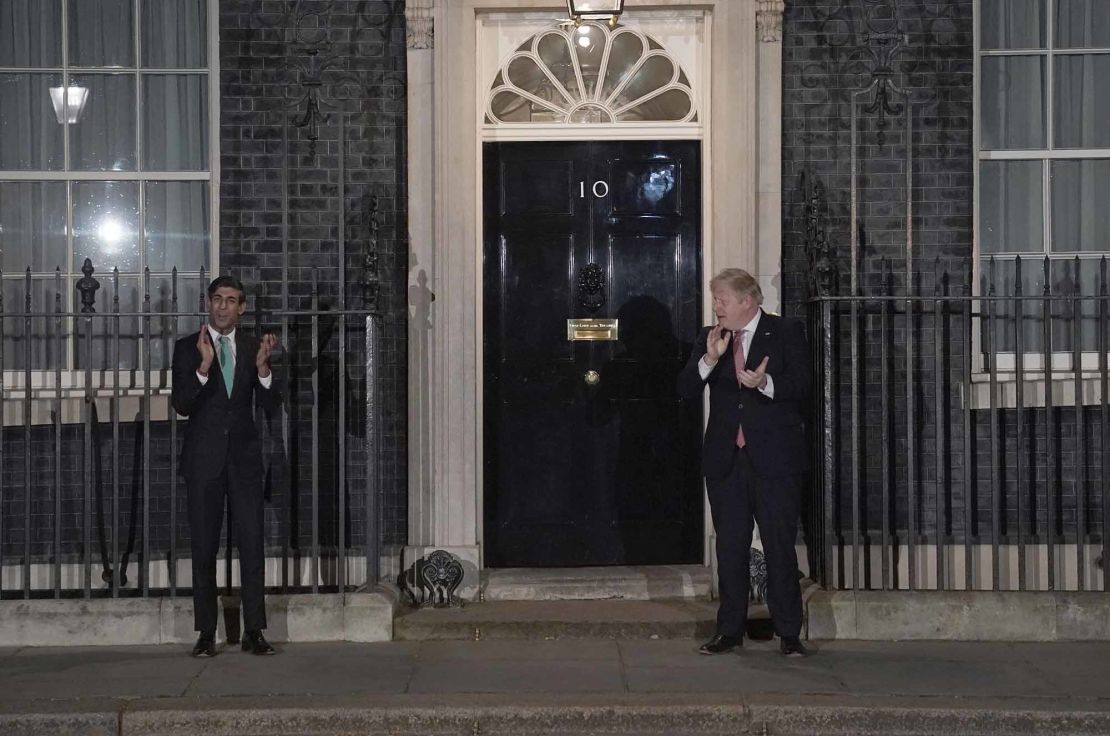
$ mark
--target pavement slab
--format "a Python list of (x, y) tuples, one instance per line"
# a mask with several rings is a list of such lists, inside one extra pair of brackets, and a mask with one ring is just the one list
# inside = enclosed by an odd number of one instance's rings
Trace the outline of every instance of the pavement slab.
[(574, 638), (548, 641), (510, 640), (284, 644), (276, 657), (253, 657), (230, 647), (211, 660), (192, 660), (183, 646), (17, 649), (0, 658), (0, 733), (115, 736), (138, 734), (174, 736), (354, 734), (467, 734), (651, 736), (714, 736), (727, 733), (811, 734), (999, 735), (1110, 734), (1110, 644), (913, 642), (812, 642), (813, 657), (789, 660), (778, 655), (776, 642), (748, 642), (737, 652), (710, 657), (697, 654), (698, 639), (623, 640)]

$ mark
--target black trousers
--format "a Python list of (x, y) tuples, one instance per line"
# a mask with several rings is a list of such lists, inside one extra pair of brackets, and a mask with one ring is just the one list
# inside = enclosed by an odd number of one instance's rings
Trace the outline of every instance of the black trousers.
[(716, 539), (719, 597), (720, 601), (717, 618), (717, 633), (740, 638), (745, 633), (750, 583), (750, 551), (753, 533), (753, 518), (758, 524), (768, 571), (767, 601), (775, 632), (779, 637), (798, 637), (801, 631), (802, 609), (795, 545), (799, 520), (802, 475), (766, 477), (755, 474), (747, 449), (736, 449), (734, 453), (732, 468), (726, 477), (706, 480)]
[(191, 535), (193, 595), (195, 631), (214, 632), (217, 625), (217, 556), (225, 506), (229, 501), (233, 541), (239, 551), (241, 599), (245, 631), (265, 630), (263, 523), (263, 487), (260, 479), (242, 480), (230, 475), (226, 463), (225, 470), (217, 477), (205, 482), (187, 481), (188, 513)]

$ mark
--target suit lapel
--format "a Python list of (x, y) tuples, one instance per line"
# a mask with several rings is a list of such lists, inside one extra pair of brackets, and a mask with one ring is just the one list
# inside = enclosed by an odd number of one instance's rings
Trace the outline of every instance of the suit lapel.
[(775, 327), (773, 318), (765, 312), (761, 312), (760, 319), (745, 358), (745, 368), (753, 371), (766, 356)]

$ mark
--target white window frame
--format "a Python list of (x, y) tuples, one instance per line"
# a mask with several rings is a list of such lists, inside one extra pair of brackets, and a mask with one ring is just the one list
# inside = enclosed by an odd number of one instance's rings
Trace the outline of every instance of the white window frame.
[[(103, 67), (76, 67), (69, 64), (67, 29), (69, 4), (80, 0), (61, 0), (62, 36), (62, 67), (36, 68), (0, 67), (0, 73), (30, 73), (57, 72), (67, 75), (71, 73), (120, 71), (136, 75), (136, 171), (20, 171), (0, 170), (0, 182), (149, 181), (208, 181), (209, 274), (219, 273), (220, 99), (219, 0), (207, 0), (207, 67), (203, 69), (145, 69), (141, 65), (141, 0), (133, 0), (134, 20), (135, 66), (118, 69)], [(142, 77), (144, 73), (207, 75), (208, 117), (208, 152), (207, 171), (142, 171)], [(0, 397), (4, 400), (3, 425), (23, 424), (22, 405), (26, 390), (26, 370), (18, 368), (0, 372)], [(52, 422), (51, 407), (45, 402), (58, 394), (55, 369), (36, 369), (31, 371), (34, 424)], [(67, 403), (84, 396), (85, 370), (73, 368), (72, 341), (68, 342), (65, 363), (61, 371), (61, 394)], [(119, 372), (94, 370), (94, 391), (100, 395), (110, 395)], [(128, 388), (119, 390), (121, 397), (144, 394), (143, 369), (128, 369)], [(164, 368), (150, 371), (153, 394), (168, 394), (171, 386), (170, 370)], [(81, 274), (81, 264), (74, 260), (73, 234), (71, 230), (67, 235), (67, 256), (74, 270), (63, 274), (64, 283), (72, 285)], [(94, 264), (101, 294), (112, 289), (110, 264)], [(67, 286), (66, 311), (79, 312), (80, 304), (76, 289)], [(144, 188), (139, 186), (139, 238), (143, 237), (145, 226)], [(4, 274), (3, 279), (8, 283), (25, 278), (25, 271)], [(14, 305), (5, 300), (5, 313), (22, 311), (23, 305)], [(168, 278), (171, 272), (151, 271), (151, 278)], [(67, 219), (72, 220), (73, 202), (67, 194)], [(64, 138), (66, 167), (69, 163), (69, 135)], [(31, 272), (40, 279), (53, 279), (53, 273)], [(141, 282), (144, 263), (141, 255), (138, 276)], [(178, 270), (179, 279), (195, 272)], [(74, 414), (67, 407), (63, 415)]]
[[(1010, 160), (1040, 161), (1042, 165), (1043, 250), (1038, 253), (1012, 253), (990, 254), (1002, 263), (1019, 255), (1032, 268), (1040, 269), (1045, 256), (1053, 257), (1049, 249), (1052, 235), (1051, 190), (1051, 162), (1057, 160), (1110, 158), (1110, 148), (1088, 149), (1054, 149), (1054, 70), (1053, 61), (1056, 56), (1110, 53), (1110, 48), (1056, 49), (1053, 12), (1056, 0), (1046, 0), (1046, 44), (1044, 49), (983, 50), (981, 44), (981, 0), (975, 0), (973, 11), (973, 260), (973, 294), (984, 296), (982, 285), (983, 272), (980, 236), (980, 168), (983, 161)], [(1046, 58), (1046, 150), (983, 150), (981, 140), (981, 59), (991, 56), (1023, 56), (1038, 55)], [(1053, 405), (1075, 404), (1075, 369), (1072, 351), (1054, 351), (1050, 353)], [(1022, 396), (1026, 407), (1045, 406), (1045, 352), (1023, 352)], [(990, 376), (981, 341), (982, 321), (976, 318), (971, 343), (973, 352), (972, 373), (972, 407), (978, 409), (990, 407), (989, 386)], [(1006, 384), (996, 397), (995, 408), (1012, 408), (1016, 405), (1017, 359), (1016, 353), (994, 351), (995, 382)], [(1099, 351), (1081, 351), (1079, 368), (1081, 381), (1082, 403), (1090, 405), (1101, 403), (1098, 368)], [(1054, 260), (1099, 259), (1104, 255), (1110, 257), (1108, 252), (1071, 253)]]

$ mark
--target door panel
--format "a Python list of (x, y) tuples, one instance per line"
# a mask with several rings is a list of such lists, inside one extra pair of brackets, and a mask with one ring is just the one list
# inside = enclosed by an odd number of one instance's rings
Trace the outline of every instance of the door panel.
[[(674, 383), (700, 322), (700, 151), (696, 142), (520, 143), (485, 145), (484, 385), (485, 555), (489, 566), (553, 566), (700, 562), (702, 553), (702, 494), (699, 470), (701, 403), (678, 400)], [(567, 318), (618, 319), (618, 341), (569, 341)], [(599, 376), (595, 383), (584, 380), (590, 370)]]

